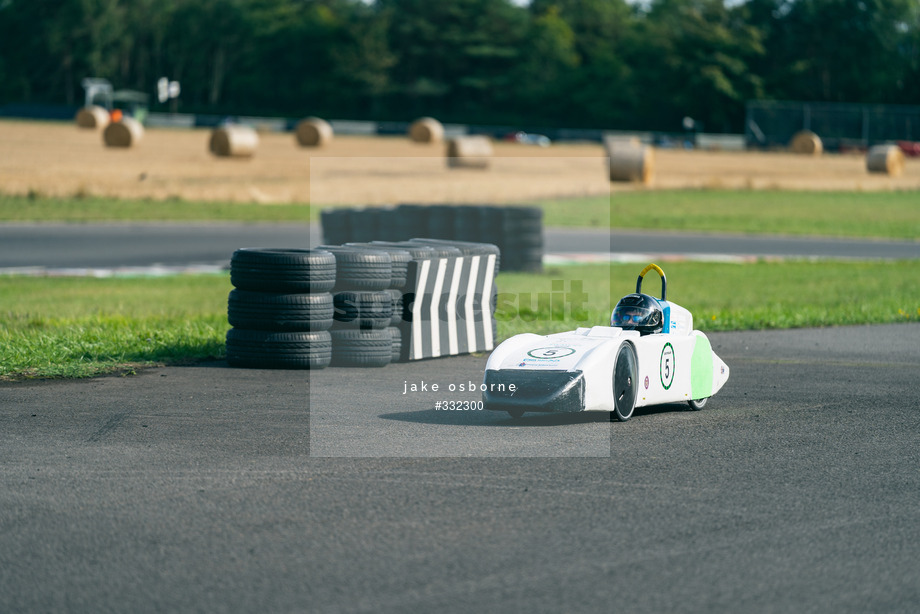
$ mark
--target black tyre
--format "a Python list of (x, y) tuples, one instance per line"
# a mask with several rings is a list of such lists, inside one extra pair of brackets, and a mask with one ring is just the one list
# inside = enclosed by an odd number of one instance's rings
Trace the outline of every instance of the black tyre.
[(387, 328), (387, 330), (390, 334), (392, 343), (391, 352), (391, 363), (401, 362), (403, 353), (402, 340), (402, 332), (399, 327), (392, 326)]
[(524, 221), (506, 221), (502, 228), (506, 237), (518, 235), (542, 235), (543, 231), (543, 225), (541, 220), (526, 220)]
[(396, 212), (395, 207), (380, 207), (375, 209), (377, 220), (377, 233), (371, 240), (396, 240)]
[(226, 338), (227, 361), (230, 366), (256, 368), (301, 369), (322, 369), (330, 364), (332, 356), (332, 343), (330, 333), (326, 331), (306, 332), (277, 332), (236, 329), (229, 329)]
[(498, 248), (494, 245), (484, 243), (456, 240), (450, 240), (427, 238), (412, 238), (410, 243), (434, 247), (439, 246), (446, 246), (458, 249), (464, 256), (471, 255), (480, 255), (499, 254)]
[(637, 395), (637, 384), (638, 370), (636, 353), (633, 345), (625, 341), (619, 348), (616, 358), (613, 374), (614, 417), (620, 421), (627, 421), (633, 414)]
[(325, 209), (321, 211), (321, 220), (322, 234), (324, 242), (330, 244), (339, 244), (354, 240), (351, 235), (350, 222), (350, 213), (349, 209), (341, 208), (335, 209)]
[(348, 243), (345, 247), (352, 247), (358, 249), (387, 252), (390, 255), (392, 268), (392, 273), (389, 288), (402, 288), (407, 282), (407, 278), (408, 264), (413, 258), (412, 254), (404, 248), (386, 246), (381, 244), (363, 243), (356, 243)]
[(231, 255), (231, 282), (237, 289), (268, 292), (311, 293), (327, 292), (333, 288), (336, 278), (336, 259), (329, 251), (291, 248), (240, 248)]
[(344, 291), (337, 293), (333, 296), (335, 328), (353, 328), (370, 330), (375, 329), (384, 329), (391, 324), (393, 297), (387, 291)]
[(335, 290), (363, 290), (368, 291), (386, 289), (390, 285), (393, 275), (391, 258), (386, 252), (343, 246), (324, 246), (319, 249), (328, 250), (333, 254), (336, 262), (336, 271)]
[(427, 237), (438, 239), (449, 239), (454, 238), (454, 230), (455, 214), (454, 207), (449, 205), (436, 205), (429, 207), (428, 216), (427, 232), (423, 233)]
[(502, 236), (500, 244), (503, 250), (507, 252), (522, 248), (543, 247), (543, 237), (542, 210), (533, 208), (510, 207), (504, 209), (502, 213)]
[(396, 240), (405, 240), (415, 236), (421, 235), (427, 233), (428, 215), (428, 208), (426, 205), (410, 204), (401, 204), (396, 207), (395, 213), (394, 230), (396, 236)]
[(332, 341), (332, 365), (337, 366), (366, 367), (383, 367), (391, 362), (393, 350), (393, 342), (391, 334), (386, 329), (380, 330), (357, 330), (347, 329), (331, 331)]
[(417, 244), (410, 241), (397, 241), (391, 242), (377, 241), (366, 244), (373, 248), (393, 248), (403, 250), (409, 253), (413, 260), (428, 259), (435, 257), (436, 252), (432, 247), (425, 245)]
[(259, 292), (235, 289), (230, 292), (228, 298), (228, 321), (232, 327), (243, 329), (271, 331), (319, 331), (328, 330), (333, 324), (334, 309), (333, 298), (330, 293), (304, 294), (286, 294)]
[(455, 206), (454, 222), (455, 226), (454, 231), (454, 235), (457, 240), (475, 242), (480, 240), (479, 223), (479, 210), (474, 206)]
[(493, 255), (495, 256), (495, 265), (493, 274), (497, 276), (500, 270), (501, 258), (501, 253), (498, 247), (492, 244), (455, 240), (446, 241), (442, 240), (419, 238), (414, 238), (411, 242), (421, 245), (432, 246), (443, 244), (459, 249), (464, 257), (479, 256), (483, 258)]
[(484, 206), (480, 206), (476, 207), (479, 213), (479, 241), (486, 243), (502, 246), (504, 234), (502, 220), (502, 209), (498, 207)]
[(380, 237), (377, 236), (379, 228), (378, 223), (378, 217), (375, 210), (368, 208), (350, 209), (349, 217), (351, 241), (356, 242), (363, 242), (373, 240)]
[(526, 207), (512, 206), (503, 209), (503, 228), (507, 234), (530, 233), (541, 234), (543, 225), (543, 213), (542, 209), (531, 207)]
[(404, 321), (404, 296), (402, 291), (398, 289), (389, 289), (385, 291), (390, 295), (391, 300), (392, 310), (390, 322), (390, 326), (397, 326)]
[(432, 252), (432, 257), (439, 258), (458, 257), (463, 255), (461, 250), (456, 247), (451, 245), (448, 241), (442, 241), (427, 243), (418, 242), (415, 240), (409, 240), (407, 243), (421, 247), (431, 248)]
[(691, 400), (687, 402), (691, 410), (698, 411), (703, 409), (706, 405), (710, 397), (707, 397), (702, 399), (696, 400)]

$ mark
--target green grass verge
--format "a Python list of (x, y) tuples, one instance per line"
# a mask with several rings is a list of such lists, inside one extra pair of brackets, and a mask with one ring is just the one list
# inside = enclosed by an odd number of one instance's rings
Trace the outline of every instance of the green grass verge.
[(230, 286), (228, 274), (178, 276), (144, 279), (125, 279), (0, 277), (0, 379), (32, 377), (83, 377), (159, 364), (179, 364), (224, 356), (224, 336), (227, 330), (226, 303)]
[(34, 194), (27, 196), (0, 195), (0, 222), (57, 222), (80, 223), (105, 222), (173, 222), (208, 221), (249, 223), (288, 222), (307, 223), (311, 221), (311, 207), (306, 204), (263, 205), (250, 203), (205, 202), (194, 202), (177, 199), (158, 200), (146, 199), (137, 200), (90, 197), (53, 198)]
[[(612, 227), (621, 229), (672, 230), (758, 234), (801, 235), (916, 240), (920, 235), (920, 192), (803, 192), (736, 190), (676, 190), (617, 193), (609, 197), (554, 200), (537, 204), (545, 209), (545, 226), (590, 227)], [(38, 195), (24, 196), (0, 195), (0, 222), (13, 222), (186, 221), (264, 222), (318, 222), (321, 206), (312, 207), (306, 204), (266, 205), (247, 203), (228, 203), (110, 199), (91, 197), (56, 199)]]
[[(71, 378), (126, 371), (157, 364), (183, 364), (225, 356), (226, 302), (231, 286), (227, 274), (128, 279), (0, 277), (0, 380), (46, 377)], [(694, 313), (696, 327), (706, 331), (819, 326), (920, 321), (920, 285), (904, 282), (920, 278), (920, 261), (895, 263), (813, 263), (803, 262), (736, 264), (681, 263), (666, 265), (669, 298)], [(554, 267), (541, 274), (500, 274), (499, 279), (498, 337), (502, 339), (521, 332), (549, 333), (606, 323), (615, 300), (633, 291), (640, 266), (619, 264)], [(588, 298), (576, 313), (565, 297), (580, 285)], [(644, 290), (658, 294), (661, 285), (651, 272)]]
[(917, 240), (920, 235), (920, 192), (812, 192), (729, 190), (675, 190), (619, 193), (606, 197), (551, 201), (544, 203), (545, 225), (582, 227), (610, 225), (619, 229), (667, 230), (753, 234), (765, 234)]
[[(611, 227), (623, 229), (798, 235), (916, 240), (920, 235), (920, 192), (804, 192), (737, 190), (666, 190), (617, 193), (611, 196), (547, 201), (537, 204), (545, 210), (545, 226), (592, 227)], [(318, 222), (321, 206), (312, 207), (306, 204), (264, 205), (249, 203), (229, 203), (111, 199), (91, 197), (57, 199), (33, 194), (29, 196), (0, 195), (0, 222), (72, 222), (129, 221)]]
[[(920, 323), (920, 286), (904, 281), (920, 278), (920, 260), (894, 263), (868, 262), (849, 263), (831, 262), (761, 262), (749, 264), (675, 263), (663, 267), (668, 277), (668, 299), (690, 310), (697, 330), (713, 331), (809, 327), (914, 321)], [(636, 278), (642, 267), (634, 264), (555, 266), (538, 277), (527, 274), (502, 274), (499, 278), (500, 295), (496, 315), (501, 337), (525, 332), (548, 333), (569, 330), (576, 326), (607, 325), (614, 304), (621, 297), (635, 290)], [(564, 297), (579, 285), (589, 296), (580, 313)], [(644, 292), (660, 297), (661, 285), (653, 271), (647, 275), (643, 287)]]

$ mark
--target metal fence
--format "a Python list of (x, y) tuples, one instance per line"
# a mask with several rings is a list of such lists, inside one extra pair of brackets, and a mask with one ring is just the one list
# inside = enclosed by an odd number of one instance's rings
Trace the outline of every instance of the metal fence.
[(791, 101), (748, 101), (746, 108), (745, 138), (748, 148), (765, 148), (786, 147), (796, 132), (809, 129), (821, 138), (825, 150), (864, 149), (879, 143), (898, 141), (920, 141), (920, 106), (797, 102)]

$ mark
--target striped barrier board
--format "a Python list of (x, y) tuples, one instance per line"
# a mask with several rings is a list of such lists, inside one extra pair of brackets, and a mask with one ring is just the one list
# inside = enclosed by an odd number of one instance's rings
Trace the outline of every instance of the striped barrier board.
[(494, 270), (496, 258), (495, 254), (485, 254), (414, 260), (409, 263), (407, 284), (404, 291), (406, 321), (403, 325), (403, 355), (413, 360), (493, 350), (495, 338), (492, 315)]

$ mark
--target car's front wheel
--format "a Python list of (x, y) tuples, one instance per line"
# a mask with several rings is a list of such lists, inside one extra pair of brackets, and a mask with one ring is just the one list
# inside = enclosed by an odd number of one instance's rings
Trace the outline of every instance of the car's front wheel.
[(704, 408), (710, 398), (708, 397), (697, 400), (692, 400), (688, 401), (688, 404), (691, 409), (695, 411), (698, 411)]
[(635, 350), (631, 343), (624, 342), (618, 350), (614, 367), (613, 379), (614, 417), (620, 421), (626, 421), (631, 417), (634, 411), (637, 394), (636, 384), (638, 375), (637, 358)]

